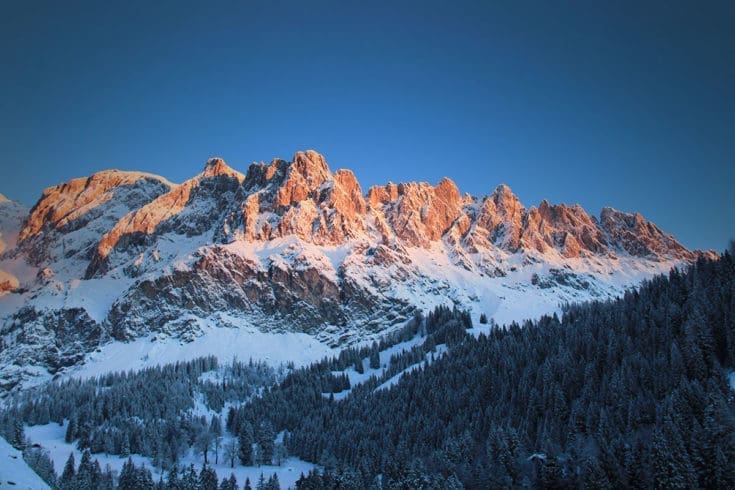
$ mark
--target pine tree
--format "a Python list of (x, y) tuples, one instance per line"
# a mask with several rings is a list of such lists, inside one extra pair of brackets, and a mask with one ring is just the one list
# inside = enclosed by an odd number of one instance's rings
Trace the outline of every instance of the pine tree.
[(49, 455), (48, 451), (38, 448), (30, 448), (23, 452), (24, 461), (52, 488), (57, 486), (57, 475), (52, 461)]
[(676, 453), (675, 448), (671, 446), (670, 442), (665, 436), (662, 430), (657, 427), (654, 431), (652, 449), (652, 462), (654, 473), (654, 477), (655, 487), (661, 489), (682, 488), (686, 488), (686, 480), (685, 476), (682, 472), (678, 460), (683, 456)]
[(540, 486), (547, 489), (556, 489), (565, 488), (565, 485), (563, 481), (563, 476), (562, 469), (556, 457), (551, 455), (549, 455), (544, 462), (541, 468), (540, 475)]
[(112, 470), (109, 464), (106, 464), (105, 470), (102, 474), (100, 481), (100, 487), (99, 485), (100, 490), (114, 490), (114, 480)]
[(150, 470), (145, 467), (144, 463), (141, 468), (136, 471), (136, 490), (153, 490), (154, 484), (152, 474)]
[(379, 349), (377, 343), (373, 342), (369, 359), (369, 365), (371, 369), (380, 369), (380, 360)]
[(613, 487), (596, 458), (589, 458), (585, 464), (583, 480), (585, 488), (604, 489), (612, 489)]
[[(278, 477), (276, 473), (273, 473), (269, 478), (266, 484), (266, 486), (267, 490), (280, 490), (280, 483)], [(346, 484), (345, 488), (355, 488), (357, 487), (352, 487)]]
[(248, 422), (241, 425), (239, 434), (238, 435), (238, 453), (241, 463), (246, 466), (249, 466), (253, 464), (253, 447), (254, 439), (252, 431), (252, 428)]
[(268, 420), (260, 424), (257, 437), (258, 453), (258, 462), (261, 464), (271, 464), (274, 454), (275, 445), (274, 444), (275, 434), (272, 425)]
[(223, 435), (222, 424), (221, 419), (216, 415), (212, 417), (209, 431), (213, 437), (213, 445), (215, 452), (215, 464), (219, 464), (219, 453)]
[(201, 490), (218, 490), (218, 480), (216, 472), (211, 468), (206, 465), (204, 465), (201, 470), (199, 477), (199, 486)]
[(128, 457), (130, 454), (130, 440), (127, 434), (123, 434), (122, 437), (120, 451), (120, 456), (123, 457)]
[(128, 457), (128, 460), (124, 463), (119, 476), (117, 490), (138, 490), (139, 486), (138, 477), (138, 471), (131, 457)]
[(188, 468), (183, 471), (181, 479), (180, 484), (182, 490), (198, 490), (199, 483), (197, 474), (192, 463)]
[(180, 479), (179, 481), (178, 466), (174, 465), (169, 471), (167, 478), (167, 489), (172, 490), (178, 490), (181, 485)]
[(62, 490), (72, 490), (75, 485), (75, 475), (76, 477), (75, 464), (74, 454), (75, 453), (71, 452), (65, 464), (64, 469), (60, 478), (59, 479), (59, 488)]
[(267, 489), (266, 484), (267, 484), (263, 473), (261, 472), (258, 482), (256, 486), (256, 490), (265, 490)]
[(13, 437), (10, 442), (16, 449), (23, 450), (25, 447), (26, 441), (23, 422), (21, 418), (16, 418), (13, 424)]
[(238, 490), (237, 479), (236, 481), (235, 475), (231, 473), (230, 477), (228, 478), (223, 478), (222, 482), (221, 482), (219, 490)]
[(99, 485), (95, 482), (94, 467), (91, 458), (91, 454), (89, 450), (84, 450), (75, 479), (75, 485), (78, 490), (93, 490)]
[(76, 418), (70, 418), (65, 435), (65, 442), (69, 443), (73, 442), (76, 437), (77, 425)]

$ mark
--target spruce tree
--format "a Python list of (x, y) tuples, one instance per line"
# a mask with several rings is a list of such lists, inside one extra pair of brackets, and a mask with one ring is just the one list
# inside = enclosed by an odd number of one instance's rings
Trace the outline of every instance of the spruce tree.
[(249, 466), (253, 464), (253, 447), (254, 439), (251, 425), (247, 422), (245, 422), (241, 425), (238, 437), (238, 453), (241, 463), (246, 466)]
[(380, 362), (379, 349), (377, 343), (373, 342), (369, 359), (369, 365), (371, 369), (380, 369)]
[(216, 472), (211, 468), (206, 465), (204, 465), (201, 470), (199, 477), (199, 488), (202, 490), (218, 490), (218, 480)]
[(95, 476), (94, 465), (92, 462), (90, 450), (85, 450), (82, 454), (82, 456), (75, 479), (75, 485), (78, 490), (92, 490), (97, 488), (97, 482), (95, 482)]
[(275, 448), (274, 441), (276, 435), (270, 422), (268, 421), (260, 423), (257, 436), (258, 456), (258, 463), (268, 465), (272, 463)]
[(124, 463), (119, 476), (117, 490), (138, 490), (139, 486), (138, 470), (133, 461), (132, 457), (128, 457), (128, 460)]
[(69, 421), (65, 435), (65, 442), (69, 443), (73, 442), (76, 437), (77, 423), (76, 418), (72, 417)]
[(59, 479), (59, 488), (62, 490), (73, 490), (75, 483), (76, 470), (75, 465), (74, 453), (71, 452), (66, 462), (62, 473)]

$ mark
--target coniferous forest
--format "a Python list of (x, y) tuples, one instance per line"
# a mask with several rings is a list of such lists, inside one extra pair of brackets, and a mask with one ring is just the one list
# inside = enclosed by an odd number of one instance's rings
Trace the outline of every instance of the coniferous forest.
[[(214, 357), (136, 372), (113, 374), (90, 380), (57, 382), (17, 395), (0, 415), (2, 435), (23, 452), (30, 465), (54, 488), (242, 488), (242, 484), (227, 478), (220, 482), (206, 464), (209, 458), (230, 458), (233, 465), (275, 462), (279, 455), (292, 454), (321, 467), (300, 478), (297, 488), (735, 488), (735, 399), (728, 378), (735, 365), (735, 262), (729, 252), (717, 260), (701, 259), (691, 267), (654, 278), (617, 300), (565, 306), (562, 317), (549, 316), (521, 325), (491, 326), (488, 334), (477, 335), (466, 312), (440, 307), (371, 346), (347, 349), (338, 356), (304, 368), (275, 370), (257, 362), (222, 364)], [(42, 448), (26, 447), (24, 424), (67, 423), (67, 440), (85, 451), (81, 462), (54, 469)], [(93, 459), (99, 453), (148, 456), (155, 467), (166, 469), (166, 477), (154, 482), (149, 469), (128, 461), (119, 476), (102, 471)], [(380, 366), (379, 352), (417, 337), (411, 348), (393, 356), (383, 372), (351, 387), (346, 370), (362, 371)], [(203, 457), (200, 468), (178, 466), (182, 453), (195, 446)], [(207, 418), (191, 414), (196, 399), (223, 416)], [(279, 488), (273, 478), (251, 483), (253, 488)], [(215, 381), (206, 376), (209, 372), (220, 373)], [(273, 443), (280, 432), (283, 443)]]

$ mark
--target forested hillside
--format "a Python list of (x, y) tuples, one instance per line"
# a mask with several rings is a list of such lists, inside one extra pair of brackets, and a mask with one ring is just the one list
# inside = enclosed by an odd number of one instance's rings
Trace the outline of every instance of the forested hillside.
[[(18, 397), (2, 414), (2, 434), (19, 448), (23, 446), (23, 425), (68, 421), (67, 438), (93, 453), (147, 455), (154, 466), (171, 470), (189, 447), (198, 447), (204, 467), (197, 480), (193, 467), (184, 472), (197, 489), (213, 483), (204, 461), (216, 451), (237, 465), (269, 464), (288, 452), (322, 467), (297, 481), (299, 488), (463, 488), (536, 487), (725, 488), (735, 486), (735, 406), (728, 376), (735, 365), (735, 264), (729, 252), (717, 260), (701, 259), (688, 269), (652, 279), (618, 300), (567, 306), (561, 319), (553, 315), (523, 325), (495, 326), (478, 335), (466, 313), (441, 307), (374, 345), (344, 350), (340, 356), (300, 369), (277, 372), (263, 365), (243, 362), (221, 367), (214, 357), (135, 373), (122, 373), (83, 382), (53, 383)], [(152, 480), (130, 462), (126, 475), (114, 476), (129, 488), (151, 488)], [(27, 450), (28, 459), (50, 473), (41, 449)], [(160, 482), (166, 488), (180, 488), (176, 474)], [(217, 416), (195, 416), (197, 403)], [(233, 443), (226, 448), (216, 446), (219, 437)], [(263, 480), (262, 487), (276, 488), (278, 482)], [(388, 351), (402, 345), (406, 346), (386, 360)], [(277, 449), (273, 443), (279, 433), (284, 436)]]
[(735, 486), (735, 424), (732, 392), (726, 376), (735, 359), (735, 268), (731, 254), (724, 254), (720, 261), (700, 260), (686, 272), (673, 271), (666, 277), (658, 277), (618, 300), (568, 307), (561, 320), (551, 317), (492, 331), (490, 335), (464, 336), (451, 347), (449, 354), (409, 374), (391, 390), (356, 389), (344, 402), (325, 400), (306, 389), (294, 389), (285, 383), (240, 409), (241, 414), (252, 421), (269, 419), (276, 428), (289, 430), (288, 448), (305, 459), (322, 462), (329, 472), (322, 476), (313, 474), (303, 480), (304, 488), (334, 485), (335, 477), (351, 481), (357, 486), (410, 487), (463, 485), (469, 488), (534, 486), (539, 487), (723, 488)]

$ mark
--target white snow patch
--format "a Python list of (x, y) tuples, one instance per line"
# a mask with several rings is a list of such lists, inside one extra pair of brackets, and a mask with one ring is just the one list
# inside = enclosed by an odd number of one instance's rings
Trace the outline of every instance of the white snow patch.
[(28, 489), (33, 490), (48, 489), (49, 487), (27, 464), (23, 459), (21, 452), (14, 448), (4, 439), (0, 436), (0, 488), (12, 488), (22, 490)]
[(264, 333), (254, 327), (246, 326), (235, 328), (220, 327), (205, 325), (203, 334), (192, 341), (187, 343), (175, 338), (151, 335), (127, 343), (121, 342), (113, 342), (102, 347), (87, 358), (85, 364), (66, 371), (65, 376), (72, 377), (89, 378), (116, 371), (138, 370), (143, 368), (189, 360), (208, 355), (214, 355), (222, 362), (228, 362), (234, 358), (241, 360), (251, 359), (264, 361), (274, 367), (293, 362), (296, 367), (304, 366), (328, 356), (333, 355), (337, 352), (305, 333)]

